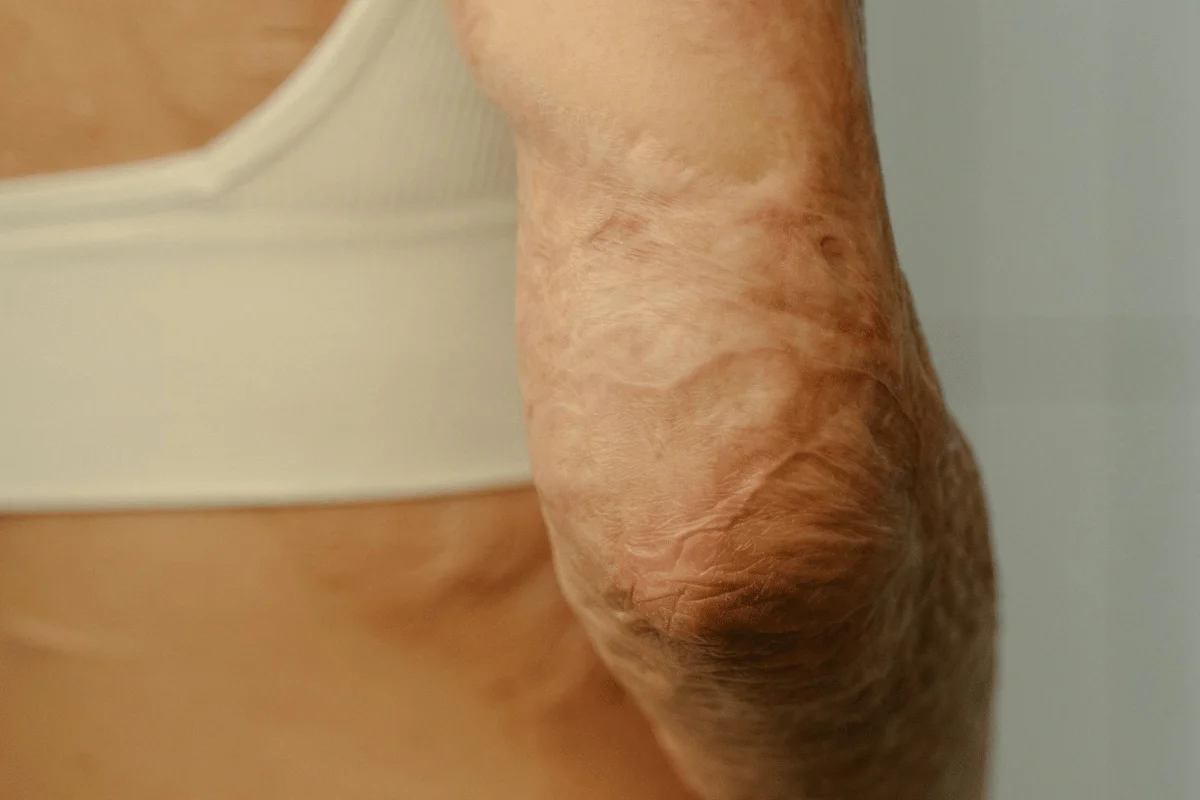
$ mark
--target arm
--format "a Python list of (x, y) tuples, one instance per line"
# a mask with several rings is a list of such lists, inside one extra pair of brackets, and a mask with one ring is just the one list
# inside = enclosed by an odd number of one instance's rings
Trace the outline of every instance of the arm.
[(983, 795), (993, 665), (994, 589), (982, 493), (969, 451), (946, 410), (894, 252), (870, 114), (858, 0), (451, 0), (453, 15), (479, 80), (512, 119), (518, 136), (522, 204), (518, 317), (531, 450), (562, 588), (607, 664), (641, 705), (673, 763), (701, 797), (716, 800), (973, 800)]

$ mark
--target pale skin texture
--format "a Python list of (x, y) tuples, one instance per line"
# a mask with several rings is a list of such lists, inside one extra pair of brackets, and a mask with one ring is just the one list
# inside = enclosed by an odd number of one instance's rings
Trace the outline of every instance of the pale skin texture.
[[(838, 1), (456, 0), (450, 8), (481, 84), (515, 121), (521, 154), (520, 340), (538, 489), (365, 506), (0, 518), (0, 796), (146, 800), (168, 797), (665, 800), (748, 798), (973, 800), (981, 796), (993, 659), (994, 603), (985, 514), (974, 465), (943, 404), (893, 251), (868, 110), (857, 6)], [(291, 71), (338, 13), (339, 0), (184, 3), (111, 2), (88, 18), (77, 2), (0, 0), (0, 178), (95, 166), (194, 148), (237, 120)]]

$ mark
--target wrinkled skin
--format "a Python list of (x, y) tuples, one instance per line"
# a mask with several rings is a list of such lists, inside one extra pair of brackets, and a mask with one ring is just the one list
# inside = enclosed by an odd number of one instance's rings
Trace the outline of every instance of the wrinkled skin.
[(699, 795), (715, 800), (811, 798), (962, 800), (984, 796), (995, 633), (994, 584), (983, 497), (971, 454), (944, 404), (891, 239), (866, 87), (861, 3), (829, 1), (548, 3), (541, 0), (463, 0), (453, 8), (479, 80), (513, 119), (519, 135), (522, 202), (519, 323), (535, 478), (550, 528), (562, 588), (609, 666), (642, 705), (677, 769)]

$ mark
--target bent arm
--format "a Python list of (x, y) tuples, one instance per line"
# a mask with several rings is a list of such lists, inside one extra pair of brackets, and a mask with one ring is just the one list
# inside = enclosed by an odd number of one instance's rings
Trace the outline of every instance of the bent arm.
[(512, 119), (518, 134), (521, 192), (518, 322), (532, 458), (564, 591), (614, 673), (641, 705), (677, 769), (701, 797), (717, 800), (961, 800), (983, 796), (993, 662), (994, 591), (982, 493), (969, 451), (945, 407), (893, 249), (870, 113), (863, 49), (861, 2), (839, 0), (452, 0), (452, 12), (480, 81)]

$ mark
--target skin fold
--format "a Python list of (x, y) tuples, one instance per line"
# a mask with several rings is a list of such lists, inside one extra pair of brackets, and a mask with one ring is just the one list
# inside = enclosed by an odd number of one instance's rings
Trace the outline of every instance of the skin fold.
[(973, 459), (943, 400), (892, 242), (870, 112), (860, 3), (829, 0), (575, 3), (544, 0), (463, 0), (451, 4), (466, 49), (482, 85), (511, 117), (519, 136), (522, 217), (518, 306), (523, 376), (535, 473), (563, 590), (605, 661), (642, 706), (681, 776), (700, 796), (717, 800), (816, 798), (958, 800), (983, 797), (994, 663), (995, 593), (984, 501)]

